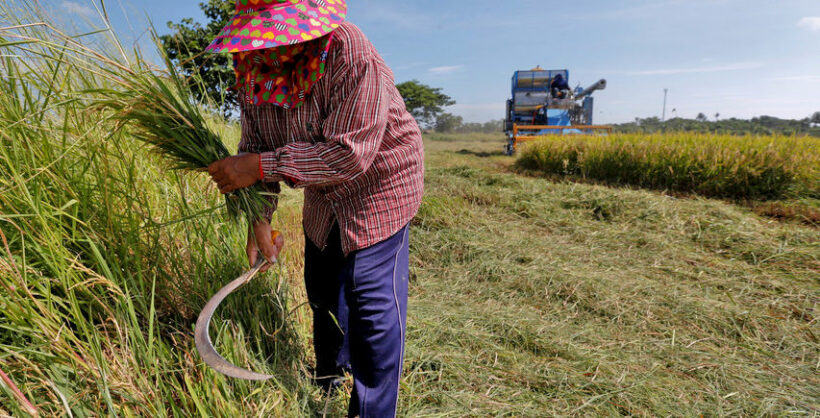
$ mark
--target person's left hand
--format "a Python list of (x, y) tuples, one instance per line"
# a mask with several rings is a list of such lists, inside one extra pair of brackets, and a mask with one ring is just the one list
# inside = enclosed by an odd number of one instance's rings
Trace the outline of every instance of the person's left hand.
[(224, 159), (213, 163), (208, 167), (208, 171), (214, 181), (218, 186), (221, 193), (226, 194), (236, 190), (249, 187), (261, 180), (259, 166), (259, 161), (260, 155), (253, 152), (230, 157)]

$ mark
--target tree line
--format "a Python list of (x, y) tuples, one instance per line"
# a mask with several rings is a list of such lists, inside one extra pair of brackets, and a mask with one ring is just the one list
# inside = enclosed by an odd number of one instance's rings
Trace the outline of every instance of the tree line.
[(663, 121), (656, 117), (638, 118), (633, 122), (612, 125), (616, 132), (629, 133), (649, 133), (682, 132), (727, 134), (741, 135), (745, 134), (766, 135), (807, 135), (820, 137), (820, 110), (808, 117), (799, 120), (789, 119), (783, 119), (771, 116), (761, 116), (746, 120), (736, 118), (718, 119), (710, 121), (702, 113), (694, 119), (676, 118)]

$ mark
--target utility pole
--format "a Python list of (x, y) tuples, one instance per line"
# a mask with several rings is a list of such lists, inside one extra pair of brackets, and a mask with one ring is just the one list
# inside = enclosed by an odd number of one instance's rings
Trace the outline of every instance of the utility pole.
[(660, 121), (664, 122), (665, 120), (666, 109), (667, 101), (668, 88), (664, 88), (664, 100), (663, 105), (662, 120)]

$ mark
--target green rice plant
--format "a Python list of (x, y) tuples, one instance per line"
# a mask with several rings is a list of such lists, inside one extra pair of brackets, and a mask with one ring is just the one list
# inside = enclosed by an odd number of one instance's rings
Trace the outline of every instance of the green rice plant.
[(769, 136), (771, 137), (705, 135), (680, 133), (648, 135), (636, 134), (618, 134), (610, 136), (581, 136), (547, 137), (533, 142), (524, 147), (516, 162), (516, 168), (595, 181), (679, 192), (696, 193), (705, 196), (739, 199), (774, 199), (791, 196), (820, 197), (819, 173), (817, 168), (820, 164), (820, 140), (810, 137)]
[[(109, 29), (112, 44), (107, 47), (122, 54), (116, 58), (106, 50), (94, 49), (57, 29), (49, 21), (4, 27), (4, 35), (10, 39), (1, 43), (41, 59), (75, 67), (108, 82), (104, 87), (94, 87), (84, 91), (73, 92), (75, 100), (88, 101), (92, 112), (102, 112), (100, 116), (118, 121), (117, 129), (124, 129), (135, 138), (147, 144), (172, 163), (173, 170), (203, 171), (212, 163), (232, 155), (219, 137), (210, 129), (206, 115), (202, 111), (204, 104), (196, 102), (191, 93), (191, 85), (205, 88), (197, 78), (185, 80), (180, 77), (175, 67), (165, 55), (157, 42), (157, 50), (164, 60), (164, 68), (155, 68), (138, 53), (132, 58), (127, 57), (114, 32)], [(257, 184), (249, 188), (241, 189), (226, 195), (229, 216), (235, 220), (243, 213), (251, 222), (260, 219), (270, 204), (261, 185)], [(32, 51), (33, 44), (43, 48), (39, 51)], [(81, 36), (95, 35), (97, 31)]]
[[(0, 416), (249, 416), (304, 416), (319, 408), (304, 369), (305, 349), (299, 322), (290, 317), (293, 295), (288, 275), (280, 271), (259, 278), (222, 307), (212, 329), (212, 338), (229, 360), (277, 375), (276, 379), (261, 385), (230, 381), (202, 364), (195, 350), (191, 331), (198, 311), (216, 290), (247, 268), (244, 226), (214, 215), (223, 197), (206, 192), (212, 183), (204, 176), (185, 175), (166, 169), (165, 153), (159, 158), (132, 135), (140, 127), (120, 120), (103, 102), (118, 98), (107, 93), (128, 90), (120, 81), (150, 79), (151, 72), (129, 72), (131, 66), (102, 60), (104, 53), (85, 47), (94, 44), (105, 46), (104, 33), (65, 37), (25, 10), (37, 10), (30, 2), (4, 1), (0, 7), (0, 61), (0, 372)], [(235, 147), (240, 133), (236, 124), (210, 120), (204, 110), (200, 115), (214, 135)], [(281, 229), (298, 229), (298, 223)]]
[[(427, 143), (427, 195), (413, 227), (406, 359), (399, 416), (597, 416), (630, 415), (810, 416), (818, 411), (817, 277), (818, 229), (763, 220), (733, 205), (708, 199), (669, 199), (657, 194), (518, 176), (507, 171), (508, 158), (496, 154), (501, 138), (441, 137)], [(195, 353), (191, 330), (199, 308), (220, 285), (246, 268), (243, 227), (209, 212), (222, 198), (204, 191), (210, 182), (205, 178), (170, 171), (108, 113), (99, 114), (99, 103), (112, 98), (94, 91), (117, 90), (116, 80), (61, 44), (31, 43), (16, 49), (9, 38), (0, 41), (0, 372), (0, 416), (285, 416), (344, 415), (345, 392), (326, 401), (305, 377), (309, 358), (310, 313), (301, 286), (301, 195), (285, 190), (276, 222), (289, 238), (281, 270), (252, 283), (223, 306), (213, 326), (213, 339), (229, 360), (278, 376), (262, 384), (229, 380), (205, 366)], [(809, 192), (817, 177), (816, 144), (786, 141), (773, 147), (800, 160), (795, 181)], [(240, 136), (236, 124), (207, 120), (209, 128), (230, 145)], [(575, 161), (544, 154), (567, 172)], [(723, 148), (740, 149), (735, 138), (724, 138)], [(9, 0), (0, 3), (0, 23), (8, 13)], [(700, 148), (697, 137), (678, 140)], [(631, 167), (623, 163), (612, 170), (615, 174)]]

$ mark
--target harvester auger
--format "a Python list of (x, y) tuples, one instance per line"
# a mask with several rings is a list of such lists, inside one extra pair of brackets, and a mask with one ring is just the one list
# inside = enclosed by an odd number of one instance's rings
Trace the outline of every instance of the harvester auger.
[(578, 87), (574, 90), (569, 88), (569, 70), (545, 70), (538, 67), (531, 70), (516, 71), (512, 78), (512, 98), (507, 100), (505, 124), (505, 130), (508, 140), (505, 150), (507, 155), (512, 155), (516, 150), (518, 142), (549, 134), (581, 134), (595, 132), (611, 133), (612, 127), (603, 125), (593, 125), (594, 98), (590, 95), (596, 91), (605, 89), (607, 85), (606, 79), (602, 79), (585, 89)]

